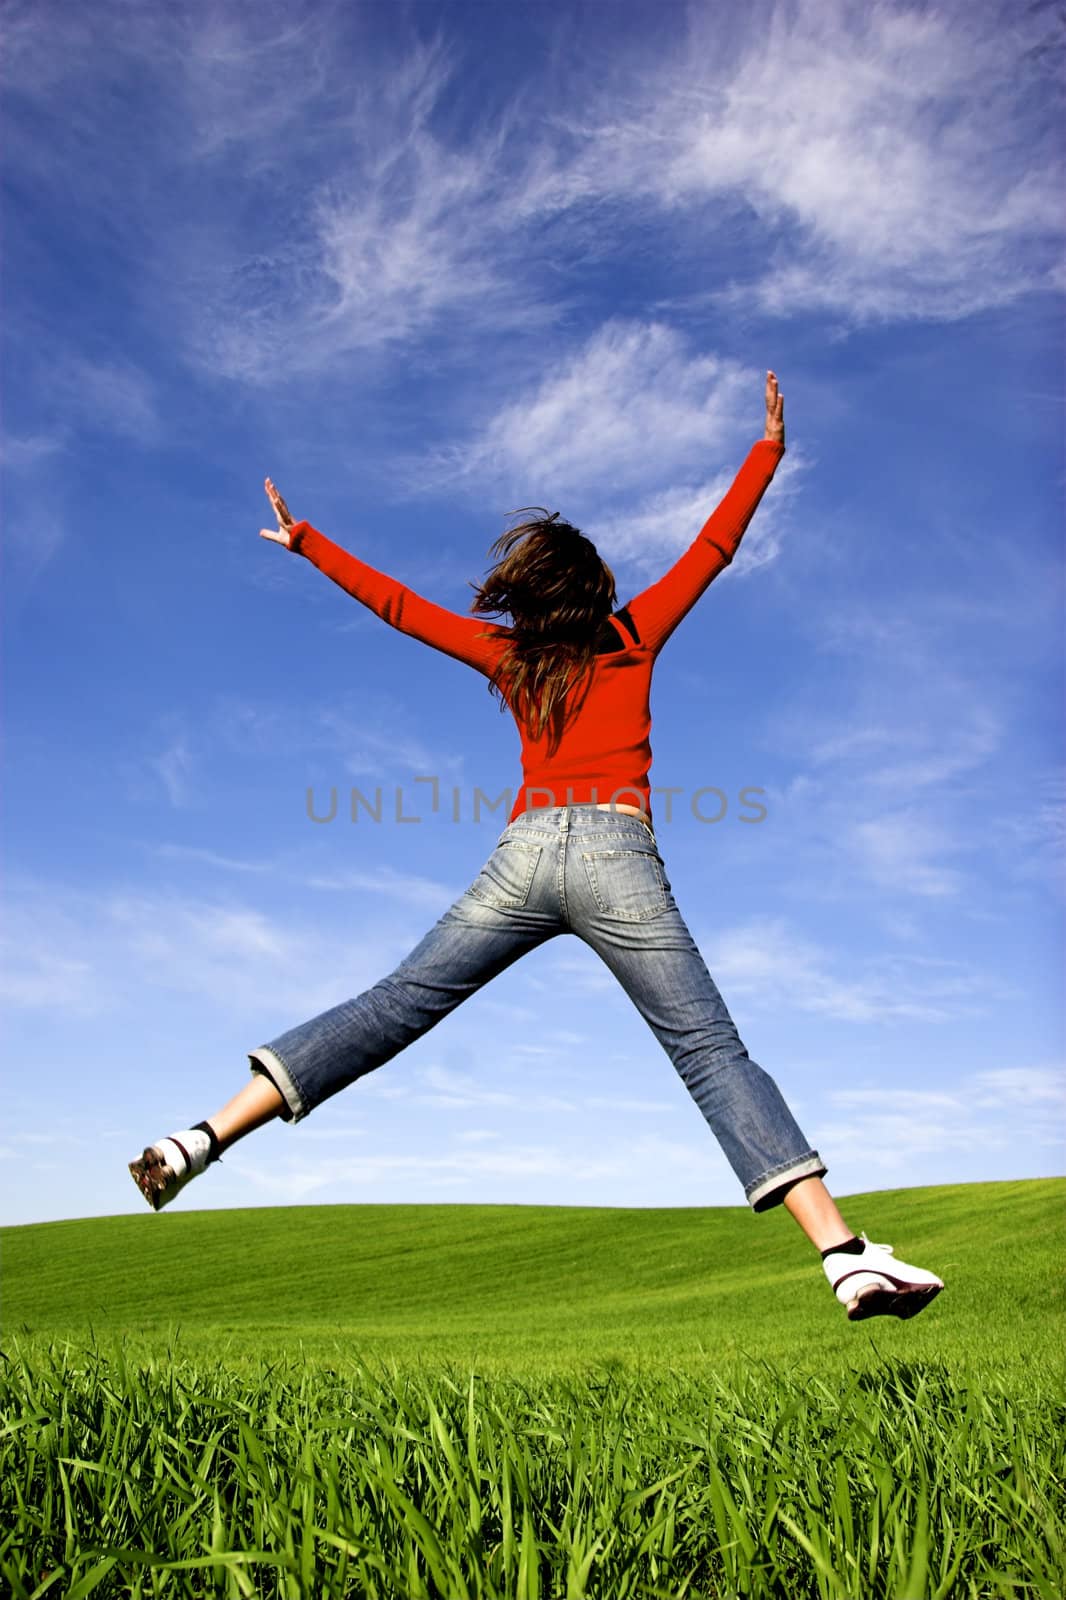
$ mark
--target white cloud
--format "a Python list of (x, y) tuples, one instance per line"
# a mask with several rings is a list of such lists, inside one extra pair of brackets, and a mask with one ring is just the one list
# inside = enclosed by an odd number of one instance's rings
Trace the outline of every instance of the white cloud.
[[(493, 485), (511, 502), (533, 498), (578, 520), (611, 565), (626, 563), (638, 577), (655, 577), (691, 544), (732, 483), (763, 426), (758, 400), (764, 375), (692, 350), (681, 334), (662, 323), (613, 318), (543, 377), (531, 380), (471, 440), (441, 448), (419, 470), (421, 490), (437, 489), (443, 480)], [(793, 479), (806, 468), (805, 457), (790, 452), (775, 474), (773, 487), (729, 570), (741, 575), (774, 561), (782, 545), (780, 507)], [(728, 461), (713, 479), (703, 477), (709, 457), (729, 452)], [(737, 416), (750, 415), (750, 436), (738, 447)], [(591, 502), (590, 518), (570, 508), (584, 499)]]
[[(158, 15), (139, 41), (139, 49), (158, 58), (181, 102), (188, 141), (187, 156), (190, 161), (245, 160), (255, 167), (256, 151), (284, 136), (299, 146), (304, 106), (326, 90), (328, 78), (325, 56), (328, 22), (311, 13), (297, 19), (287, 7), (273, 17), (268, 5), (259, 6), (252, 26), (240, 9), (228, 13), (223, 6), (205, 7), (192, 17)], [(263, 91), (280, 72), (290, 73), (298, 63), (299, 95)]]
[[(282, 747), (290, 756), (323, 751), (337, 753), (337, 777), (346, 774), (353, 779), (383, 777), (395, 782), (402, 779), (411, 802), (418, 796), (423, 812), (431, 810), (433, 784), (415, 785), (416, 776), (438, 777), (438, 796), (447, 783), (460, 781), (466, 761), (463, 753), (435, 747), (408, 727), (413, 717), (409, 701), (377, 684), (360, 690), (357, 694), (334, 693), (328, 701), (309, 702), (301, 698), (255, 700), (230, 692), (216, 696), (201, 720), (206, 736), (238, 754), (270, 754)], [(351, 796), (337, 783), (341, 815)], [(323, 814), (327, 809), (328, 782), (315, 809)]]
[(756, 918), (725, 931), (718, 929), (699, 942), (719, 986), (732, 995), (750, 996), (767, 1008), (780, 1006), (859, 1023), (911, 1018), (934, 1023), (984, 1013), (996, 987), (983, 973), (969, 970), (961, 963), (877, 951), (865, 959), (862, 967), (874, 969), (853, 975), (837, 970), (847, 959), (796, 932), (783, 917)]
[(0, 438), (0, 465), (11, 471), (31, 471), (41, 463), (49, 461), (55, 454), (65, 449), (68, 441), (64, 433), (38, 433), (22, 436), (7, 433)]
[[(984, 644), (972, 635), (949, 644), (937, 619), (912, 616), (893, 635), (851, 658), (834, 680), (820, 673), (813, 689), (786, 694), (781, 710), (767, 718), (769, 747), (796, 760), (801, 770), (771, 791), (767, 803), (792, 821), (791, 843), (796, 857), (818, 856), (822, 883), (864, 881), (894, 898), (965, 901), (968, 918), (988, 915), (987, 898), (973, 894), (978, 873), (984, 882), (988, 838), (1000, 840), (997, 868), (1021, 873), (1022, 852), (1043, 863), (1052, 844), (1055, 811), (1053, 786), (1041, 814), (1026, 804), (1031, 786), (1020, 787), (1028, 756), (1019, 752), (1015, 770), (1004, 754), (1017, 746), (1016, 723), (1001, 673), (985, 669)], [(890, 915), (899, 911), (881, 897), (879, 902)], [(796, 849), (796, 829), (802, 830), (804, 850)]]
[(571, 955), (565, 954), (556, 946), (550, 951), (546, 973), (543, 977), (537, 972), (527, 972), (524, 976), (526, 983), (537, 993), (548, 993), (554, 996), (567, 993), (583, 994), (588, 992), (599, 993), (617, 988), (617, 981), (603, 963), (589, 950)]
[(223, 855), (208, 849), (168, 842), (148, 846), (152, 854), (162, 859), (198, 862), (227, 871), (261, 873), (275, 870), (274, 863), (268, 860), (254, 861)]
[(810, 1118), (811, 1136), (819, 1150), (861, 1151), (863, 1165), (887, 1172), (905, 1173), (916, 1157), (933, 1156), (951, 1151), (973, 1152), (1009, 1149), (1014, 1141), (1015, 1133), (1001, 1125), (985, 1125), (974, 1119), (960, 1119), (954, 1115), (938, 1118), (932, 1114), (873, 1113), (847, 1120)]
[[(155, 800), (160, 783), (174, 809), (188, 810), (206, 804), (217, 789), (218, 754), (263, 757), (284, 749), (288, 763), (306, 762), (307, 782), (298, 779), (293, 795), (302, 816), (341, 823), (352, 820), (353, 791), (358, 791), (381, 820), (417, 815), (429, 819), (436, 794), (438, 812), (445, 816), (454, 802), (448, 785), (457, 786), (464, 775), (465, 756), (452, 750), (437, 750), (407, 726), (413, 721), (412, 709), (389, 690), (366, 690), (358, 696), (358, 709), (351, 709), (350, 696), (334, 695), (329, 703), (303, 703), (298, 696), (257, 701), (229, 693), (218, 695), (189, 714), (174, 710), (157, 714), (153, 731), (116, 759), (116, 769), (126, 781), (131, 798)], [(320, 777), (324, 754), (334, 757), (334, 769)], [(371, 815), (356, 798), (360, 818)]]
[[(837, 732), (825, 731), (807, 753), (818, 767), (853, 760), (861, 769), (863, 781), (872, 787), (907, 794), (929, 787), (940, 787), (983, 766), (1000, 748), (1005, 733), (1002, 714), (976, 697), (971, 683), (964, 688), (942, 672), (935, 680), (922, 677), (922, 705), (914, 705), (895, 723), (863, 723)], [(909, 677), (914, 674), (915, 663), (911, 657)]]
[(963, 1102), (957, 1094), (943, 1091), (901, 1089), (893, 1087), (889, 1089), (866, 1089), (831, 1091), (827, 1097), (830, 1104), (844, 1107), (857, 1106), (883, 1107), (901, 1113), (931, 1113), (937, 1111), (957, 1111), (963, 1109)]
[(606, 487), (614, 494), (667, 480), (682, 466), (704, 466), (710, 449), (735, 433), (737, 408), (752, 410), (752, 376), (737, 363), (690, 351), (682, 335), (665, 324), (617, 318), (604, 324), (546, 374), (525, 384), (515, 399), (501, 408), (477, 438), (436, 457), (438, 477), (459, 477), (502, 482), (511, 488), (543, 482), (549, 495), (586, 493)]
[(52, 374), (52, 403), (67, 413), (80, 432), (105, 430), (146, 445), (158, 442), (162, 436), (154, 386), (146, 374), (127, 361), (93, 361), (71, 354)]
[(330, 286), (318, 312), (318, 341), (342, 350), (404, 340), (448, 314), (460, 314), (469, 330), (525, 325), (543, 320), (524, 303), (500, 265), (497, 248), (507, 199), (498, 192), (493, 149), (460, 151), (444, 148), (421, 128), (407, 133), (398, 148), (379, 145), (373, 171), (338, 194), (336, 185), (316, 199), (313, 218), (320, 257), (317, 268)]
[[(80, 931), (70, 922), (54, 916), (44, 921), (34, 917), (32, 925), (23, 926), (9, 905), (6, 915), (7, 929), (0, 944), (0, 995), (9, 1006), (88, 1017), (107, 1007), (98, 990), (95, 963), (78, 952), (82, 942)], [(63, 938), (69, 947), (66, 952), (56, 949), (56, 938)]]
[(1004, 851), (1004, 857), (1013, 875), (1021, 879), (1035, 880), (1043, 887), (1052, 887), (1061, 896), (1066, 894), (1066, 774), (1061, 769), (1042, 773), (1038, 771), (1029, 776), (1021, 801), (996, 816), (990, 828), (1010, 848)]
[(455, 326), (467, 343), (481, 333), (540, 329), (558, 314), (533, 291), (525, 265), (530, 243), (515, 234), (511, 221), (522, 181), (514, 166), (521, 154), (504, 157), (505, 134), (496, 126), (450, 141), (433, 128), (434, 117), (457, 72), (457, 55), (442, 39), (410, 35), (399, 48), (368, 47), (363, 73), (328, 59), (336, 45), (323, 27), (296, 56), (315, 55), (311, 77), (319, 109), (316, 121), (262, 117), (262, 77), (249, 52), (244, 67), (245, 108), (231, 115), (220, 100), (215, 107), (212, 149), (241, 144), (241, 162), (251, 179), (268, 178), (276, 161), (304, 156), (321, 175), (285, 200), (274, 239), (260, 229), (253, 249), (219, 216), (210, 217), (193, 253), (184, 248), (173, 288), (194, 361), (208, 370), (251, 384), (271, 384), (281, 373), (310, 375), (337, 368), (352, 353), (373, 354)]
[[(950, 1151), (1006, 1151), (1036, 1144), (1053, 1148), (1066, 1143), (1066, 1078), (1060, 1069), (1037, 1067), (1009, 1067), (968, 1073), (941, 1090), (928, 1090), (897, 1086), (829, 1091), (825, 1097), (826, 1121), (810, 1118), (824, 1149), (861, 1150), (863, 1161), (884, 1171), (906, 1171), (914, 1157)], [(837, 1108), (854, 1114), (846, 1121), (834, 1117)]]
[(841, 842), (873, 882), (897, 892), (932, 897), (959, 895), (967, 886), (967, 874), (944, 864), (942, 857), (952, 850), (967, 848), (948, 825), (940, 825), (917, 808), (911, 807), (852, 823)]
[[(537, 335), (536, 366), (557, 361), (570, 314), (582, 306), (589, 262), (634, 251), (649, 234), (664, 275), (716, 251), (722, 260), (712, 289), (669, 303), (782, 314), (825, 308), (846, 324), (915, 317), (956, 318), (1061, 284), (1061, 212), (1053, 121), (1045, 112), (1055, 73), (1038, 52), (1049, 30), (1038, 12), (903, 9), (892, 1), (803, 0), (735, 21), (708, 7), (657, 13), (634, 43), (567, 61), (547, 25), (512, 93), (491, 96), (477, 117), (457, 118), (453, 102), (474, 46), (443, 12), (432, 37), (408, 22), (383, 32), (364, 8), (313, 10), (295, 19), (283, 6), (215, 7), (208, 16), (143, 11), (111, 1), (92, 14), (25, 8), (5, 20), (10, 92), (50, 110), (61, 98), (68, 146), (48, 169), (34, 140), (16, 126), (8, 160), (68, 202), (79, 233), (100, 213), (143, 266), (139, 290), (156, 311), (165, 305), (183, 356), (198, 368), (258, 387), (298, 373), (310, 377), (441, 339), (468, 359), (508, 335)], [(84, 376), (115, 425), (136, 436), (157, 426), (143, 377), (86, 363)], [(134, 152), (110, 109), (128, 80), (153, 104)], [(606, 453), (624, 462), (624, 441), (639, 434), (643, 400), (602, 419)], [(532, 418), (538, 438), (566, 442), (551, 407)], [(689, 413), (680, 405), (678, 444), (684, 443)], [(504, 432), (484, 445), (515, 446)]]
[(10, 507), (5, 522), (5, 535), (7, 547), (12, 554), (12, 569), (17, 562), (22, 571), (17, 584), (12, 584), (13, 589), (22, 591), (20, 598), (23, 602), (67, 540), (69, 529), (68, 518), (46, 497), (44, 504), (31, 497), (31, 503), (21, 508), (19, 516), (14, 516)]
[(334, 892), (367, 891), (396, 902), (422, 907), (439, 914), (462, 893), (465, 885), (447, 884), (435, 879), (421, 877), (417, 874), (400, 872), (384, 863), (370, 872), (342, 871), (328, 875), (315, 874), (301, 880), (308, 887)]
[(464, 1110), (478, 1106), (519, 1108), (526, 1112), (539, 1111), (568, 1114), (577, 1111), (578, 1102), (573, 1099), (531, 1092), (525, 1086), (521, 1092), (488, 1088), (475, 1076), (434, 1064), (420, 1070), (418, 1076), (425, 1087), (419, 1091), (412, 1091), (410, 1097), (413, 1102), (435, 1106), (446, 1109)]
[(182, 808), (190, 803), (192, 792), (191, 781), (194, 770), (194, 759), (186, 737), (182, 735), (173, 739), (161, 753), (148, 759), (148, 765), (158, 776), (165, 787), (171, 804), (176, 808)]
[(360, 940), (315, 920), (308, 925), (273, 904), (269, 914), (218, 892), (204, 895), (103, 886), (82, 890), (37, 880), (8, 881), (0, 990), (15, 1007), (79, 1016), (130, 1009), (140, 997), (184, 995), (227, 1011), (262, 1015), (265, 1006), (296, 1018), (311, 1018), (378, 980), (391, 960), (399, 960), (411, 947), (410, 933), (387, 910), (390, 901), (373, 889), (377, 920), (372, 934)]
[[(735, 462), (712, 479), (696, 485), (679, 485), (644, 496), (619, 515), (594, 516), (584, 529), (613, 570), (623, 564), (633, 573), (634, 583), (659, 577), (668, 565), (689, 547), (727, 491), (742, 463), (742, 454), (736, 454)], [(771, 491), (764, 499), (730, 567), (716, 581), (728, 581), (728, 573), (738, 577), (771, 564), (783, 549), (781, 506), (790, 493), (790, 482), (805, 465), (801, 457), (786, 457), (775, 474)]]
[(297, 942), (291, 934), (283, 934), (262, 913), (238, 906), (178, 899), (161, 900), (153, 895), (117, 892), (103, 902), (107, 920), (120, 930), (127, 948), (147, 965), (178, 975), (192, 963), (206, 967), (231, 961), (237, 964), (267, 960), (279, 967), (295, 955)]
[(1044, 72), (1026, 53), (1045, 27), (1035, 16), (931, 13), (883, 2), (856, 8), (841, 0), (807, 0), (791, 7), (775, 6), (768, 25), (753, 27), (736, 63), (702, 74), (691, 63), (720, 60), (718, 14), (693, 11), (683, 71), (675, 54), (646, 62), (639, 82), (611, 73), (582, 125), (596, 129), (578, 156), (574, 194), (609, 192), (655, 203), (669, 213), (694, 220), (701, 240), (714, 221), (706, 202), (741, 196), (759, 221), (764, 267), (707, 299), (789, 316), (806, 307), (834, 311), (848, 322), (915, 317), (961, 317), (1052, 285), (1059, 258), (1048, 242), (1063, 231), (1054, 134), (1030, 109), (1034, 80)]
[[(405, 1105), (464, 1112), (481, 1107), (530, 1118), (536, 1115), (573, 1117), (585, 1113), (645, 1116), (649, 1113), (671, 1113), (676, 1109), (671, 1103), (638, 1098), (581, 1094), (563, 1095), (538, 1090), (523, 1065), (520, 1088), (495, 1088), (501, 1077), (506, 1081), (508, 1067), (520, 1053), (518, 1046), (495, 1051), (492, 1079), (456, 1070), (438, 1063), (414, 1067), (410, 1080), (402, 1085), (390, 1084), (373, 1073), (361, 1082), (361, 1092), (378, 1087), (386, 1098), (402, 1099)], [(569, 1082), (574, 1043), (561, 1042), (543, 1052), (546, 1056), (561, 1059)], [(501, 1136), (500, 1131), (482, 1128), (479, 1132), (455, 1132), (454, 1137), (475, 1142)]]
[(258, 1190), (294, 1201), (328, 1186), (332, 1194), (368, 1189), (377, 1190), (391, 1179), (404, 1178), (462, 1188), (481, 1180), (520, 1180), (554, 1179), (581, 1185), (601, 1185), (606, 1181), (631, 1179), (634, 1172), (668, 1167), (674, 1176), (713, 1181), (718, 1177), (705, 1140), (687, 1144), (651, 1136), (600, 1142), (594, 1154), (585, 1145), (575, 1149), (529, 1142), (514, 1142), (489, 1148), (472, 1148), (468, 1139), (460, 1149), (438, 1153), (428, 1151), (400, 1155), (354, 1152), (349, 1161), (332, 1160), (326, 1172), (319, 1163), (307, 1166), (294, 1157), (285, 1165), (276, 1162), (262, 1168), (235, 1151), (225, 1161), (230, 1175), (253, 1184)]
[(673, 1113), (675, 1109), (673, 1104), (629, 1097), (601, 1096), (582, 1097), (581, 1104), (591, 1109), (613, 1112), (631, 1112), (638, 1115), (644, 1115), (648, 1113)]
[(1055, 1068), (1035, 1067), (1002, 1068), (978, 1072), (974, 1076), (974, 1103), (981, 1106), (998, 1109), (1021, 1106), (1066, 1108), (1066, 1068), (1060, 1066)]

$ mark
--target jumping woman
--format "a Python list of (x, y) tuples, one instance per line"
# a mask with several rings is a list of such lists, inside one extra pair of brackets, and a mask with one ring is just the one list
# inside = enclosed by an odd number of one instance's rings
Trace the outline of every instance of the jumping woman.
[[(576, 934), (602, 958), (647, 1022), (718, 1140), (754, 1213), (783, 1204), (821, 1256), (829, 1283), (852, 1321), (886, 1313), (907, 1319), (923, 1309), (944, 1286), (936, 1275), (894, 1259), (891, 1248), (852, 1233), (822, 1181), (827, 1168), (802, 1133), (771, 1076), (751, 1060), (671, 893), (651, 818), (650, 683), (659, 651), (717, 574), (729, 565), (785, 451), (783, 401), (774, 372), (767, 372), (765, 436), (755, 443), (729, 491), (692, 544), (665, 575), (616, 612), (614, 577), (589, 540), (554, 512), (514, 526), (492, 545), (498, 559), (464, 616), (439, 607), (340, 548), (305, 521), (295, 523), (271, 479), (265, 485), (279, 525), (260, 534), (302, 556), (391, 626), (476, 669), (515, 718), (522, 740), (523, 782), (506, 826), (479, 875), (395, 970), (371, 988), (249, 1052), (252, 1079), (212, 1118), (159, 1140), (128, 1166), (149, 1206), (158, 1211), (235, 1142), (276, 1117), (297, 1123), (346, 1086), (393, 1058), (525, 953), (562, 933)], [(511, 617), (510, 626), (482, 620), (490, 615)]]

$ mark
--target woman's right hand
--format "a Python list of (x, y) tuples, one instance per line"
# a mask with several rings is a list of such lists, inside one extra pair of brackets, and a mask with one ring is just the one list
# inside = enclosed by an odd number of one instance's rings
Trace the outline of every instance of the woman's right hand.
[(777, 378), (772, 371), (768, 371), (766, 387), (766, 427), (765, 438), (783, 444), (784, 440), (783, 397), (778, 388)]
[(291, 549), (291, 532), (294, 525), (294, 521), (284, 500), (268, 476), (265, 481), (265, 490), (271, 502), (278, 524), (277, 529), (260, 529), (260, 536), (281, 544)]

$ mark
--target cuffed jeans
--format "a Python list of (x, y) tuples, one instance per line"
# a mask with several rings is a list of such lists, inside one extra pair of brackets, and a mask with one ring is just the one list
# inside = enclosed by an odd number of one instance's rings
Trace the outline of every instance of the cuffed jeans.
[(282, 1118), (297, 1122), (335, 1094), (395, 1056), (524, 954), (563, 932), (575, 934), (591, 947), (615, 975), (666, 1052), (717, 1139), (755, 1212), (778, 1205), (793, 1182), (828, 1170), (804, 1137), (773, 1079), (749, 1055), (673, 898), (652, 828), (635, 815), (578, 804), (526, 811), (507, 826), (477, 878), (393, 972), (365, 991), (249, 1052), (252, 1071), (265, 1073), (283, 1094)]

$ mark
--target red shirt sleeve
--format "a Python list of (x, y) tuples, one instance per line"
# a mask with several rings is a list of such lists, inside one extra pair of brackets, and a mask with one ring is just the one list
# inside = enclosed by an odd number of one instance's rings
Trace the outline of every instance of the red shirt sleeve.
[[(428, 601), (398, 581), (374, 569), (304, 521), (293, 525), (289, 549), (309, 559), (316, 567), (391, 626), (491, 676), (499, 660), (502, 639), (507, 631), (483, 618), (455, 613)], [(476, 636), (490, 630), (495, 636), (482, 640)]]
[(694, 542), (665, 575), (627, 604), (642, 645), (656, 653), (719, 572), (731, 561), (785, 450), (784, 445), (764, 438), (755, 443), (728, 492), (707, 521)]

